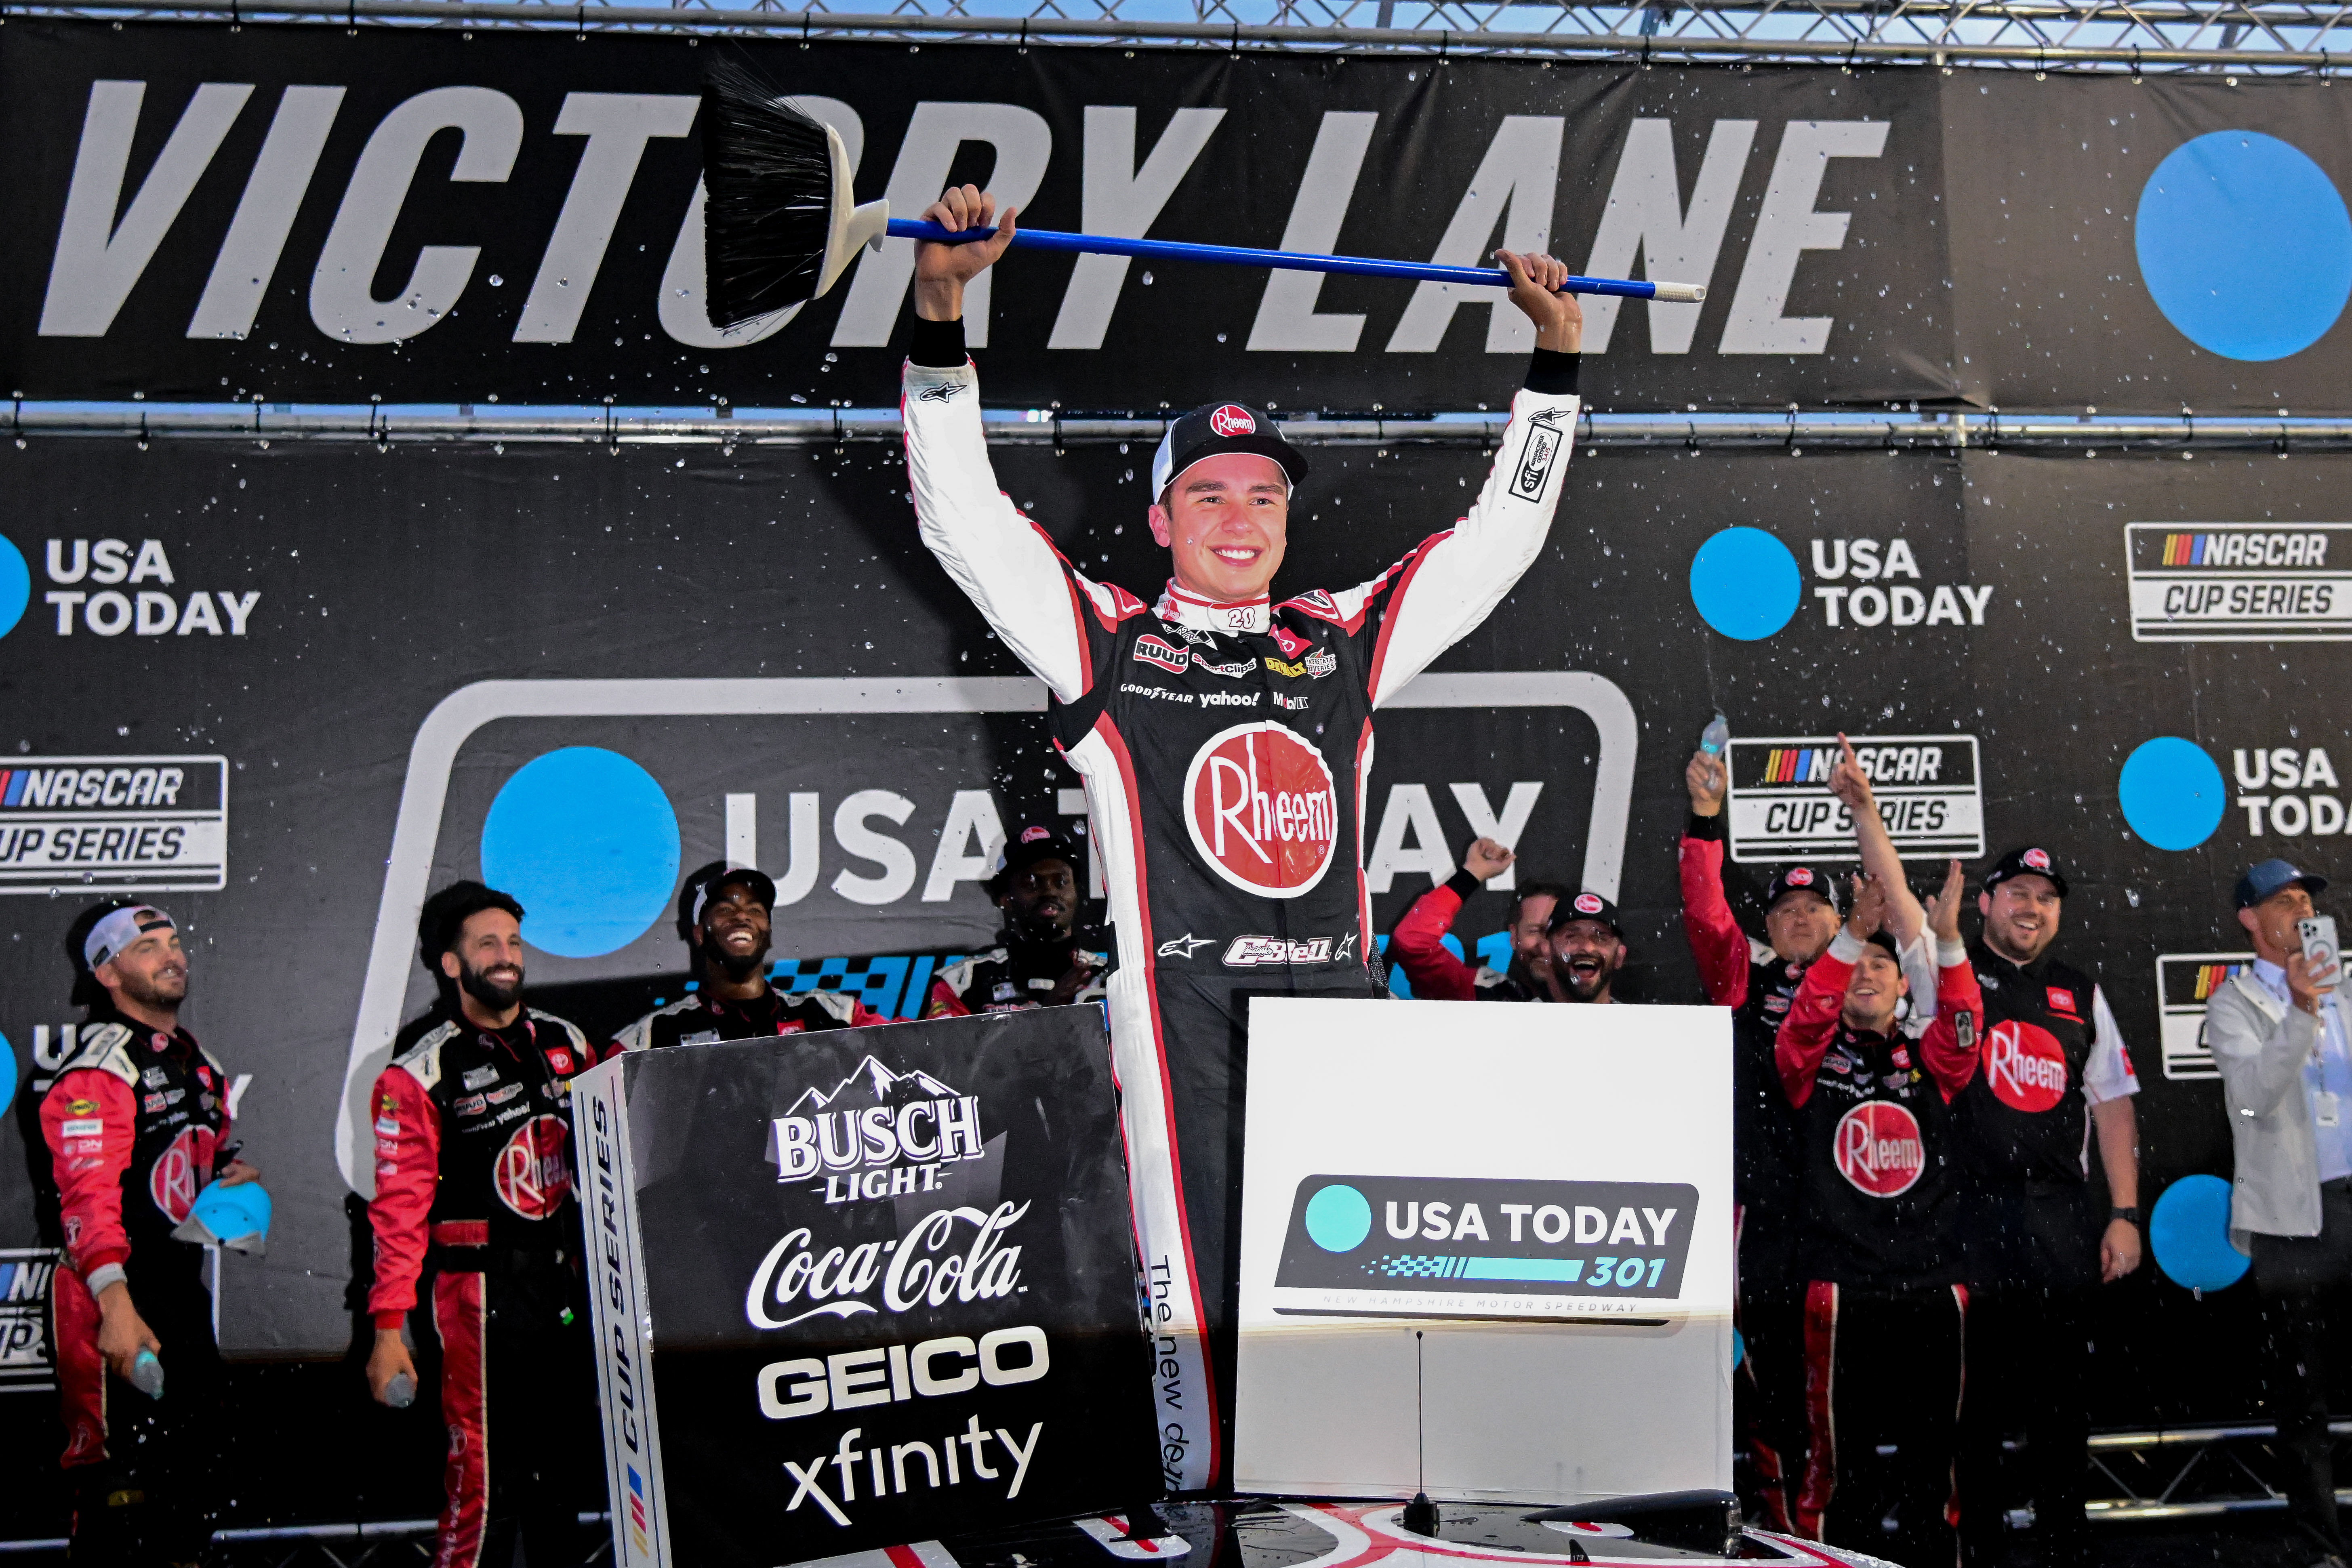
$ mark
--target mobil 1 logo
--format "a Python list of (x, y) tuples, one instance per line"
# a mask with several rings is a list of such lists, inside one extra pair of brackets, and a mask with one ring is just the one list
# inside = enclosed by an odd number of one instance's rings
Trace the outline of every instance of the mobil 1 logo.
[(18, 758), (0, 768), (0, 893), (220, 890), (226, 884), (226, 801), (227, 762), (221, 757), (114, 757)]
[[(1728, 829), (1732, 860), (1744, 862), (1852, 856), (1854, 841), (1852, 817), (1828, 787), (1839, 753), (1835, 737), (1733, 739), (1728, 745)], [(1968, 735), (1851, 737), (1858, 763), (1872, 783), (1878, 810), (1899, 854), (1907, 859), (1969, 858), (1984, 853), (1982, 787), (1977, 738)]]
[(1311, 1175), (1297, 1186), (1275, 1283), (1274, 1311), (1285, 1315), (1542, 1318), (1651, 1314), (1679, 1298), (1698, 1200), (1697, 1188), (1684, 1184)]

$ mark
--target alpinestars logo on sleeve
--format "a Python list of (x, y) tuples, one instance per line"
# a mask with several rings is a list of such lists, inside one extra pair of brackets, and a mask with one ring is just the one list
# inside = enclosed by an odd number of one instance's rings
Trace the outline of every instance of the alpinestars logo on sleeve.
[(961, 382), (942, 382), (924, 389), (918, 395), (918, 401), (943, 403), (951, 401), (964, 390)]

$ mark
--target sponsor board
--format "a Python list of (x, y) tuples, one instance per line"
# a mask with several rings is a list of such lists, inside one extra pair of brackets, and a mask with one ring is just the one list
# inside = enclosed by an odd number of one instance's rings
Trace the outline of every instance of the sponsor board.
[(1101, 1509), (1155, 1483), (1150, 1359), (1134, 1302), (1138, 1273), (1100, 1009), (1071, 1007), (624, 1055), (576, 1079), (572, 1096), (590, 1229), (615, 1558), (625, 1568), (690, 1564), (761, 1568)]
[(0, 893), (50, 894), (131, 891), (216, 891), (226, 886), (227, 759), (218, 757), (23, 757), (0, 768)]
[(2164, 1076), (2168, 1080), (2217, 1080), (2221, 1076), (2204, 1040), (2206, 1007), (2212, 995), (2233, 977), (2251, 968), (2256, 956), (2242, 952), (2162, 955), (2156, 959), (2159, 1009), (2159, 1041)]
[(2126, 554), (2134, 639), (2142, 642), (2283, 642), (2352, 640), (2352, 524), (2133, 523), (2126, 525)]
[[(1839, 757), (1836, 737), (1732, 739), (1727, 747), (1729, 840), (1734, 862), (1749, 862), (1796, 859), (1852, 858), (1854, 841), (1851, 815), (1829, 789), (1828, 780)], [(1899, 854), (1906, 859), (1971, 858), (1985, 853), (1983, 794), (1977, 737), (1958, 735), (1851, 737), (1858, 763), (1870, 779), (1880, 813)]]
[(0, 1249), (0, 1394), (49, 1392), (56, 1387), (55, 1357), (48, 1332), (48, 1293), (59, 1254), (49, 1249)]

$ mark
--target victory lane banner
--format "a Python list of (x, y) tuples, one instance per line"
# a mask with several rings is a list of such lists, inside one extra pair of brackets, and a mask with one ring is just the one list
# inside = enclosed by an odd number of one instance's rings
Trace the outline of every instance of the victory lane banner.
[(617, 1562), (624, 1568), (759, 1568), (1114, 1507), (1156, 1493), (1148, 1357), (1105, 1031), (1099, 1009), (1081, 1007), (625, 1054), (573, 1082)]

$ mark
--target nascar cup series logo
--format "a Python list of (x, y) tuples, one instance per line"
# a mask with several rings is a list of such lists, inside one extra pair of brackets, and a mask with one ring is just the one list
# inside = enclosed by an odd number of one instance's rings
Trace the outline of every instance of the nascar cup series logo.
[(541, 1115), (530, 1119), (516, 1130), (493, 1161), (492, 1180), (498, 1197), (512, 1211), (526, 1219), (542, 1219), (553, 1215), (572, 1191), (572, 1176), (565, 1153), (567, 1123), (555, 1115)]
[(2067, 1086), (2069, 1074), (2064, 1051), (2059, 1040), (2046, 1030), (2029, 1022), (2008, 1021), (1997, 1025), (1987, 1034), (1987, 1077), (1989, 1085), (2002, 1103), (2018, 1111), (2036, 1114), (2057, 1105)]
[(1895, 1197), (1916, 1184), (1925, 1169), (1924, 1144), (1917, 1121), (1908, 1108), (1894, 1102), (1874, 1101), (1857, 1104), (1842, 1118), (1834, 1133), (1834, 1155), (1838, 1170), (1856, 1189), (1873, 1197)]
[(1338, 833), (1336, 792), (1330, 769), (1318, 751), (1279, 723), (1263, 722), (1233, 727), (1214, 736), (1201, 747), (1189, 767), (1184, 787), (1186, 821), (1194, 848), (1218, 875), (1244, 891), (1276, 898), (1297, 898), (1318, 885), (1334, 858)]

